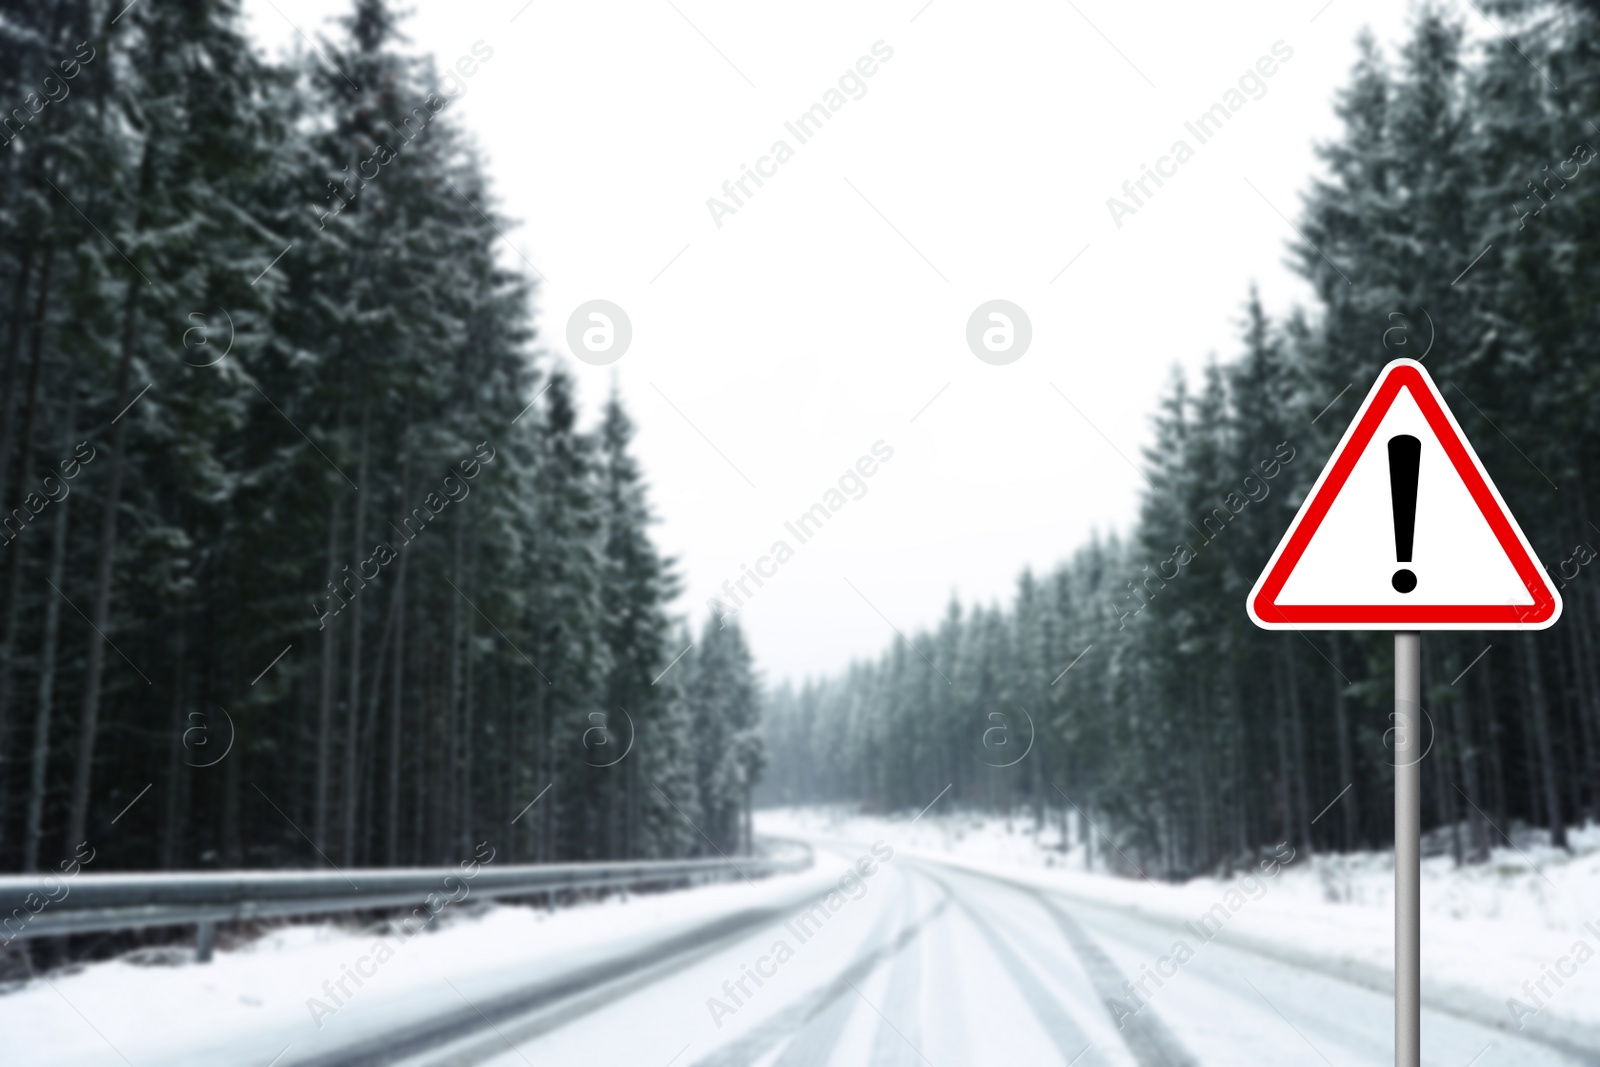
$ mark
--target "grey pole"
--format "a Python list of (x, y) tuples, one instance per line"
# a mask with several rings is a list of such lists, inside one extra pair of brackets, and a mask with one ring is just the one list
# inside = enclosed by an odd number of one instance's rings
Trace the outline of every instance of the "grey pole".
[(213, 954), (215, 938), (215, 922), (209, 921), (202, 921), (196, 925), (196, 951), (195, 956), (196, 962), (206, 963), (211, 961)]
[(1420, 1067), (1420, 875), (1421, 767), (1424, 739), (1421, 702), (1421, 633), (1398, 631), (1395, 635), (1395, 713), (1394, 717), (1395, 805), (1395, 1067)]

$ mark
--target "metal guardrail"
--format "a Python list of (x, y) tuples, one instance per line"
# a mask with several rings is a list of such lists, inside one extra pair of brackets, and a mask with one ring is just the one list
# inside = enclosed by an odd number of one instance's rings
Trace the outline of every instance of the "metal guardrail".
[(222, 922), (411, 907), (429, 920), (446, 906), (475, 897), (491, 899), (599, 889), (637, 889), (683, 882), (691, 884), (792, 873), (812, 865), (810, 847), (799, 845), (788, 854), (718, 859), (547, 864), (494, 867), (492, 862), (444, 868), (356, 869), (345, 871), (251, 871), (3, 876), (0, 886), (0, 946), (23, 939), (164, 926), (196, 925), (196, 955), (202, 962), (210, 957), (216, 922)]

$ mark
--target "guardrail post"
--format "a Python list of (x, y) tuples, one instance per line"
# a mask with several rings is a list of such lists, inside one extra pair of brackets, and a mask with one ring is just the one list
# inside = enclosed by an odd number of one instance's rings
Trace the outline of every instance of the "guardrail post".
[(215, 923), (211, 921), (201, 921), (196, 928), (196, 941), (195, 954), (196, 962), (206, 963), (211, 961), (213, 953), (215, 937)]

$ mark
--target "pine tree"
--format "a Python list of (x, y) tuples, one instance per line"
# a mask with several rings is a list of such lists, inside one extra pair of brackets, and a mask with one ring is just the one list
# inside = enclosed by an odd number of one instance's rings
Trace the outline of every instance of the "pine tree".
[(711, 849), (726, 855), (749, 853), (752, 844), (750, 822), (753, 789), (765, 763), (764, 745), (757, 729), (760, 714), (758, 685), (751, 656), (737, 620), (707, 619), (694, 651), (684, 688), (696, 740), (696, 784), (702, 818), (699, 828)]

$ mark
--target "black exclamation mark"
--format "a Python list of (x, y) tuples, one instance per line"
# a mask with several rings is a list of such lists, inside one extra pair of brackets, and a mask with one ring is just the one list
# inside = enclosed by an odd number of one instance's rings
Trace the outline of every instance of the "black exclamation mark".
[[(1412, 562), (1421, 443), (1417, 437), (1409, 435), (1397, 435), (1388, 440), (1388, 449), (1396, 561), (1403, 563)], [(1392, 578), (1392, 588), (1401, 593), (1408, 593), (1417, 587), (1417, 577), (1410, 569), (1400, 568), (1395, 571)]]

